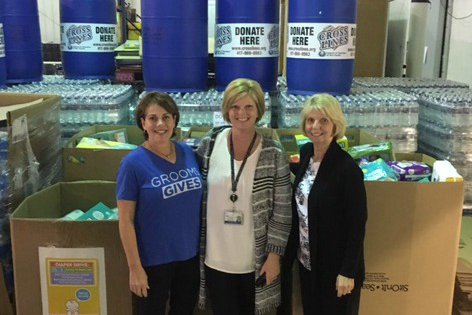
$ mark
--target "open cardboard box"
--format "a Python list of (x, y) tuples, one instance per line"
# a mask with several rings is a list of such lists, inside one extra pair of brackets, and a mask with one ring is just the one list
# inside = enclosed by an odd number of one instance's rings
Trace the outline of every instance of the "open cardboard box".
[(144, 137), (142, 131), (136, 126), (101, 125), (88, 127), (75, 135), (64, 145), (62, 157), (64, 181), (97, 180), (104, 180), (115, 181), (116, 177), (121, 161), (132, 150), (90, 149), (75, 148), (83, 137), (100, 132), (125, 128), (127, 132), (129, 144), (141, 145), (144, 141)]
[[(451, 314), (461, 225), (463, 198), (463, 182), (443, 182), (427, 183), (405, 182), (366, 182), (368, 209), (368, 220), (366, 229), (365, 246), (366, 280), (364, 284), (361, 297), (360, 314), (407, 315), (427, 314), (432, 315)], [(423, 154), (397, 154), (397, 160), (407, 160), (422, 161), (431, 166), (435, 159)]]
[(131, 295), (128, 282), (128, 268), (124, 252), (121, 245), (118, 227), (118, 221), (59, 221), (58, 219), (73, 210), (78, 209), (87, 210), (99, 202), (102, 202), (111, 208), (116, 207), (115, 192), (116, 184), (112, 182), (90, 181), (81, 182), (59, 183), (49, 187), (25, 199), (14, 212), (11, 217), (11, 232), (13, 253), (17, 314), (34, 315), (42, 314), (42, 305), (38, 247), (53, 246), (60, 248), (74, 248), (103, 247), (105, 254), (106, 294), (108, 314), (121, 315), (132, 315), (131, 304)]
[[(296, 140), (295, 136), (303, 134), (301, 130), (294, 128), (289, 129), (275, 129), (278, 139), (281, 143), (287, 156), (298, 155), (299, 153), (299, 147)], [(352, 129), (347, 129), (345, 133), (346, 139), (347, 137), (349, 147), (362, 144), (370, 144), (379, 143), (380, 141), (372, 135), (366, 132), (361, 129), (354, 128)]]
[[(122, 125), (96, 125), (85, 129), (75, 135), (64, 145), (62, 158), (63, 166), (64, 181), (97, 180), (104, 180), (115, 181), (116, 177), (121, 161), (132, 150), (96, 149), (89, 149), (75, 148), (83, 137), (100, 132), (121, 129), (126, 129), (129, 143), (140, 146), (144, 141), (143, 132), (136, 126)], [(181, 131), (177, 128), (175, 139), (179, 140), (181, 136)]]

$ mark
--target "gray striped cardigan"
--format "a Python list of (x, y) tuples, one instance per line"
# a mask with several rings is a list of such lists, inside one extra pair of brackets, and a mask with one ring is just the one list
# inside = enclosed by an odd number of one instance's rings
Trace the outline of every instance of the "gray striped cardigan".
[[(279, 255), (283, 255), (291, 227), (291, 187), (289, 166), (279, 141), (262, 136), (262, 148), (256, 168), (252, 192), (252, 202), (254, 226), (255, 248), (255, 280), (259, 275), (260, 270), (269, 252), (273, 252)], [(197, 155), (202, 159), (202, 175), (204, 182), (200, 246), (200, 271), (201, 275), (199, 301), (199, 307), (203, 309), (206, 303), (206, 291), (204, 265), (206, 240), (207, 180), (210, 152), (217, 135), (223, 128), (215, 128), (210, 134), (203, 139), (197, 151)], [(280, 305), (280, 277), (268, 287), (256, 288), (255, 299), (255, 306), (256, 314), (261, 314)]]

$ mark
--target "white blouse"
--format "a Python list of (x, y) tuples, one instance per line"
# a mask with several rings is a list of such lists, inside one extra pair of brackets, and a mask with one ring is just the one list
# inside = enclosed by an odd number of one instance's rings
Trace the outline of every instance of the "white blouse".
[(316, 177), (321, 162), (313, 162), (313, 158), (311, 158), (309, 164), (305, 173), (297, 188), (296, 187), (295, 197), (299, 219), (299, 240), (300, 244), (297, 255), (299, 261), (306, 269), (311, 270), (309, 242), (308, 213), (308, 197)]
[[(255, 171), (262, 147), (261, 141), (252, 154), (248, 158), (237, 185), (237, 193), (238, 198), (235, 204), (235, 210), (244, 213), (243, 224), (224, 224), (224, 212), (233, 209), (233, 204), (230, 200), (231, 190), (231, 175), (230, 156), (227, 139), (230, 128), (224, 130), (217, 136), (209, 163), (209, 170), (207, 180), (208, 184), (207, 225), (206, 248), (205, 264), (209, 267), (222, 272), (239, 274), (253, 272), (255, 267), (255, 247), (254, 224), (252, 206), (252, 193)], [(243, 161), (234, 160), (235, 177)]]

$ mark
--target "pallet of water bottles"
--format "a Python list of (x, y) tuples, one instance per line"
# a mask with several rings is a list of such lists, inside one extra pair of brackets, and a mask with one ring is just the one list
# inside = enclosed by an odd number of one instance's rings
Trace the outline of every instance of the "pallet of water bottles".
[(110, 81), (93, 79), (87, 80), (75, 80), (65, 79), (61, 76), (44, 76), (43, 81), (29, 84), (17, 85), (10, 87), (3, 91), (14, 93), (26, 93), (58, 95), (62, 97), (61, 106), (60, 120), (63, 138), (69, 138), (73, 135), (81, 130), (85, 127), (99, 124), (103, 125), (112, 124), (124, 124), (128, 123), (129, 108), (136, 102), (134, 88), (129, 85), (112, 85)]
[[(169, 93), (178, 106), (180, 115), (179, 126), (183, 127), (200, 126), (215, 126), (225, 124), (221, 112), (221, 108), (223, 101), (223, 92), (214, 89), (210, 89), (206, 91), (187, 93)], [(271, 98), (268, 92), (264, 93), (265, 107), (265, 112), (258, 124), (258, 126), (265, 127), (269, 127), (271, 123)], [(134, 115), (135, 108), (130, 110), (130, 120)], [(139, 97), (140, 100), (147, 94), (144, 92)]]
[(467, 88), (455, 87), (450, 87), (446, 88), (418, 88), (412, 89), (409, 93), (417, 97), (420, 105), (420, 118), (418, 127), (419, 139), (419, 150), (442, 159), (447, 159), (452, 162), (464, 178), (465, 196), (465, 204), (472, 204), (472, 90)]
[(4, 279), (5, 277), (8, 292), (11, 294), (13, 289), (13, 276), (11, 252), (11, 246), (8, 220), (10, 211), (9, 190), (9, 179), (8, 156), (8, 134), (3, 127), (0, 130), (0, 267), (0, 273), (3, 273)]
[(438, 78), (434, 79), (424, 78), (414, 78), (392, 77), (355, 77), (353, 80), (353, 87), (383, 88), (393, 88), (407, 92), (408, 92), (412, 89), (423, 88), (436, 88), (440, 89), (449, 88), (466, 88), (470, 87), (467, 84), (455, 81)]
[(411, 94), (417, 97), (420, 105), (420, 114), (423, 119), (428, 121), (437, 122), (446, 128), (469, 128), (472, 132), (472, 89), (464, 88), (437, 88), (429, 89), (419, 88), (417, 89), (412, 89), (410, 93)]
[[(416, 126), (418, 122), (418, 116), (419, 106), (416, 97), (392, 88), (352, 88), (350, 95), (338, 95), (336, 97), (340, 103), (350, 128), (362, 128), (375, 135), (379, 139), (393, 142), (396, 152), (412, 152), (416, 151), (417, 145), (417, 137)], [(311, 96), (307, 95), (298, 95), (290, 94), (286, 91), (281, 91), (278, 99), (279, 107), (279, 118), (278, 123), (279, 127), (291, 128), (295, 128), (299, 127), (300, 121), (300, 113), (303, 107), (304, 102)]]
[(8, 203), (7, 201), (8, 195), (9, 179), (8, 156), (8, 133), (4, 130), (0, 129), (0, 217), (3, 213), (7, 213), (7, 207)]

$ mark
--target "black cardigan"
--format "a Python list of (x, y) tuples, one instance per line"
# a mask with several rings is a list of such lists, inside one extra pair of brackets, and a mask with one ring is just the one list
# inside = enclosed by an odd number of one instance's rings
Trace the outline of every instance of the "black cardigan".
[[(365, 274), (363, 246), (367, 216), (366, 194), (364, 184), (362, 171), (353, 159), (333, 140), (324, 156), (308, 198), (309, 239), (312, 277), (312, 284), (322, 290), (327, 290), (335, 293), (335, 282), (338, 274), (355, 279), (355, 287), (362, 285)], [(295, 198), (295, 191), (305, 172), (314, 153), (313, 143), (307, 143), (301, 148), (300, 161), (294, 184), (292, 199), (292, 229), (289, 241), (289, 249), (287, 254), (295, 258), (299, 243), (299, 221)]]

